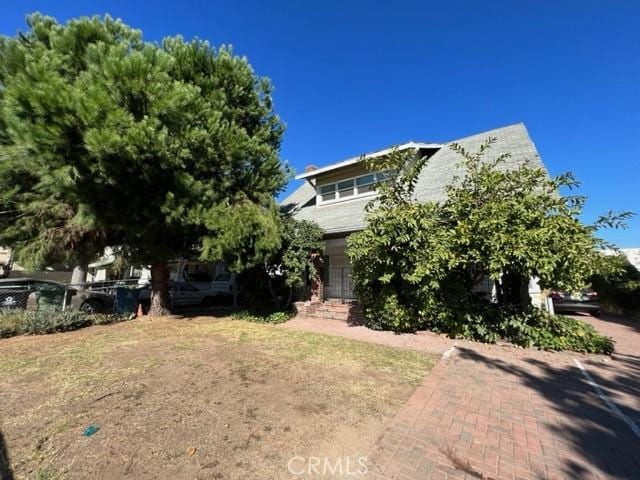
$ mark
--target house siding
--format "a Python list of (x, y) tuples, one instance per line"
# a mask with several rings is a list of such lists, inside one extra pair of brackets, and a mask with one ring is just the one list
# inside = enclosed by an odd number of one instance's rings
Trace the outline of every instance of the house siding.
[[(348, 234), (364, 229), (366, 222), (366, 207), (375, 197), (350, 198), (325, 204), (317, 203), (315, 186), (334, 182), (368, 173), (363, 164), (356, 164), (347, 166), (311, 177), (282, 202), (283, 206), (289, 209), (297, 219), (314, 221), (324, 230), (326, 243), (323, 255), (329, 260), (328, 273), (323, 276), (329, 283), (324, 284), (323, 278), (320, 279), (322, 291), (320, 298), (324, 299), (349, 303), (353, 298), (353, 290), (350, 273), (351, 267), (345, 252), (345, 239)], [(515, 169), (523, 165), (540, 168), (547, 172), (524, 124), (517, 124), (477, 134), (450, 142), (439, 149), (432, 155), (418, 177), (414, 193), (415, 200), (422, 202), (439, 202), (445, 199), (447, 186), (464, 174), (461, 164), (462, 157), (450, 148), (452, 143), (457, 143), (471, 153), (477, 152), (480, 146), (490, 137), (497, 139), (485, 156), (489, 160), (508, 153), (509, 157), (498, 167), (505, 170)], [(306, 315), (327, 318), (359, 316), (359, 312), (353, 313), (351, 307), (344, 307), (339, 311), (314, 308), (304, 310)], [(492, 282), (485, 282), (476, 286), (476, 290), (491, 294)]]
[[(461, 157), (448, 146), (455, 142), (471, 152), (477, 151), (480, 145), (490, 137), (496, 138), (497, 142), (492, 147), (487, 154), (487, 158), (491, 159), (504, 153), (512, 154), (500, 167), (506, 170), (516, 168), (524, 164), (546, 170), (524, 124), (516, 124), (477, 134), (450, 142), (431, 156), (427, 164), (420, 174), (415, 189), (415, 199), (422, 202), (441, 201), (445, 198), (447, 185), (464, 172), (460, 167)], [(308, 181), (304, 181), (291, 195), (283, 200), (282, 205), (290, 209), (296, 218), (314, 221), (329, 235), (353, 232), (363, 229), (366, 223), (365, 207), (370, 202), (372, 197), (356, 198), (325, 204), (315, 204), (316, 190)], [(365, 170), (363, 166), (351, 165), (338, 170), (319, 175), (313, 182), (317, 180), (321, 183), (353, 177), (358, 168)]]

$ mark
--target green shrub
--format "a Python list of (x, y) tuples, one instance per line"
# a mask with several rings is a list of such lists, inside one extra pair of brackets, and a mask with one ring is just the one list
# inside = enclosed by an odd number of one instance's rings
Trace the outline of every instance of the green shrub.
[[(570, 291), (581, 287), (594, 270), (601, 241), (593, 235), (603, 225), (622, 226), (629, 213), (605, 215), (593, 225), (584, 225), (579, 218), (582, 206), (580, 197), (557, 195), (559, 188), (576, 185), (571, 173), (550, 178), (544, 170), (523, 165), (517, 169), (503, 168), (509, 154), (502, 154), (492, 159), (486, 155), (496, 139), (489, 138), (472, 154), (459, 145), (450, 146), (461, 156), (461, 175), (446, 187), (446, 197), (438, 202), (418, 202), (415, 190), (419, 175), (428, 159), (417, 152), (392, 150), (389, 154), (366, 161), (368, 169), (387, 172), (387, 180), (377, 185), (378, 196), (366, 206), (366, 228), (347, 237), (347, 252), (351, 264), (354, 291), (370, 328), (403, 332), (429, 329), (455, 337), (494, 342), (502, 338), (523, 345), (536, 345), (542, 348), (610, 352), (612, 344), (586, 324), (532, 310), (527, 293), (528, 279), (536, 277), (542, 288), (555, 287)], [(487, 277), (493, 281), (495, 304), (475, 293), (473, 288)]]
[(6, 338), (21, 334), (21, 328), (23, 316), (22, 317), (22, 312), (10, 310), (0, 310), (0, 338)]
[(598, 294), (598, 300), (602, 307), (608, 311), (632, 317), (640, 317), (640, 273), (628, 260), (624, 255), (617, 255), (615, 256), (604, 257), (598, 273), (591, 278), (591, 284), (593, 288)]
[(256, 312), (245, 310), (241, 310), (243, 311), (235, 312), (232, 316), (234, 319), (247, 321), (257, 323), (279, 324), (288, 321), (293, 316), (293, 312), (289, 310), (284, 311), (264, 312)]
[(1, 310), (0, 315), (0, 339), (25, 334), (45, 334), (75, 330), (91, 325), (100, 325), (112, 323), (126, 319), (122, 316), (113, 314), (87, 314), (82, 312), (70, 310)]
[(613, 352), (614, 346), (612, 340), (599, 334), (592, 326), (580, 320), (558, 315), (551, 315), (540, 309), (532, 307), (522, 313), (516, 309), (502, 308), (478, 297), (473, 303), (459, 303), (456, 308), (439, 305), (428, 310), (431, 316), (409, 322), (410, 315), (418, 315), (418, 309), (408, 309), (400, 306), (389, 296), (377, 315), (371, 308), (365, 312), (366, 324), (370, 329), (398, 331), (398, 325), (409, 325), (445, 334), (452, 338), (458, 338), (493, 343), (504, 340), (523, 347), (536, 347), (547, 350), (568, 350), (580, 352), (609, 354)]
[(120, 322), (129, 319), (135, 318), (135, 315), (131, 314), (126, 316), (121, 314), (116, 314), (112, 313), (108, 314), (102, 313), (95, 313), (88, 315), (88, 317), (93, 325), (105, 325)]
[(559, 315), (551, 315), (541, 309), (533, 308), (523, 313), (503, 313), (501, 322), (502, 336), (515, 344), (527, 347), (534, 346), (549, 350), (568, 350), (587, 353), (596, 353), (611, 354), (614, 349), (613, 341), (609, 338), (599, 334), (594, 327), (580, 320)]

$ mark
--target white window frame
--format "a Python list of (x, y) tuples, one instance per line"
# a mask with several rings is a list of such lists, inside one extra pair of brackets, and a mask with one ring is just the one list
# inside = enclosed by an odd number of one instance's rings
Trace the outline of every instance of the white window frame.
[[(317, 199), (317, 205), (324, 205), (348, 201), (356, 198), (360, 198), (377, 195), (377, 190), (374, 188), (370, 190), (362, 192), (358, 192), (360, 188), (372, 186), (379, 184), (378, 175), (384, 172), (371, 172), (365, 174), (349, 177), (326, 183), (320, 184), (319, 183), (316, 189)], [(340, 197), (339, 192), (348, 190), (346, 189), (339, 190), (338, 185), (349, 181), (353, 183), (351, 195)], [(333, 186), (334, 199), (324, 200), (323, 195), (333, 192), (328, 192), (322, 193), (323, 187), (328, 187)], [(373, 175), (373, 181), (364, 185), (358, 185), (356, 180)]]

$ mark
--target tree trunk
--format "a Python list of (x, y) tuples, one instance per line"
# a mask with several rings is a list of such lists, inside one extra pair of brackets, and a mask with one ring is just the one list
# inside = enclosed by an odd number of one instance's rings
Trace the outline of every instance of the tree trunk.
[(156, 263), (151, 266), (151, 293), (149, 315), (152, 316), (160, 316), (169, 315), (171, 312), (171, 299), (169, 293), (169, 271), (166, 263)]
[(70, 283), (73, 285), (81, 285), (85, 283), (87, 274), (88, 266), (88, 262), (82, 262), (74, 267), (72, 274)]

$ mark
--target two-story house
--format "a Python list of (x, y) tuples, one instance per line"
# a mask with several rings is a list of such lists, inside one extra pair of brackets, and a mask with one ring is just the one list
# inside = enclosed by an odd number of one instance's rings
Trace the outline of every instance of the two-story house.
[[(362, 161), (363, 155), (319, 168), (309, 167), (295, 178), (303, 183), (282, 202), (282, 206), (292, 212), (295, 218), (315, 221), (325, 232), (325, 244), (322, 260), (322, 275), (315, 281), (310, 300), (346, 303), (355, 301), (351, 279), (351, 270), (346, 252), (346, 239), (348, 235), (365, 228), (365, 206), (376, 194), (376, 183), (383, 179), (383, 172), (367, 171)], [(487, 158), (493, 158), (504, 153), (511, 153), (510, 157), (501, 168), (511, 169), (523, 164), (544, 168), (540, 157), (524, 125), (516, 124), (443, 143), (421, 142), (410, 142), (395, 147), (399, 149), (418, 149), (420, 153), (429, 156), (429, 161), (420, 174), (415, 191), (416, 201), (442, 201), (445, 195), (445, 187), (452, 182), (454, 176), (462, 174), (459, 164), (461, 160), (460, 156), (449, 148), (450, 143), (457, 143), (474, 153), (487, 138), (494, 137), (497, 141), (488, 153)], [(390, 149), (365, 154), (368, 158), (384, 156)]]

